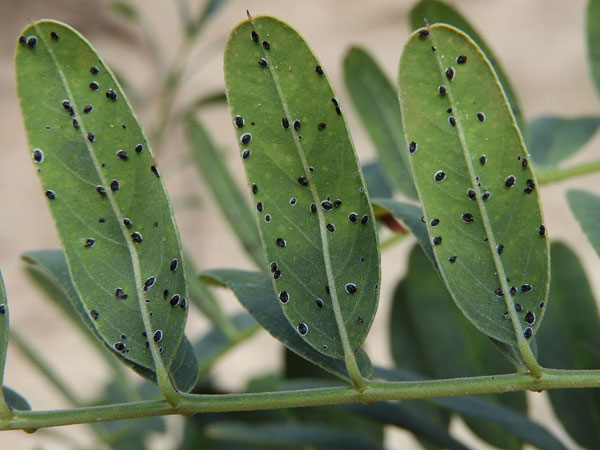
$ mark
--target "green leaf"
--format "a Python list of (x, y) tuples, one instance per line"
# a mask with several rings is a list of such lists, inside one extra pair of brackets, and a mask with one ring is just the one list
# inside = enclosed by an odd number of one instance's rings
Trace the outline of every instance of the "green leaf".
[[(480, 397), (470, 396), (459, 396), (429, 400), (433, 403), (456, 413), (493, 424), (503, 430), (506, 434), (517, 437), (522, 441), (543, 449), (549, 449), (564, 450), (565, 448), (556, 437), (545, 428), (527, 417), (526, 415), (505, 406), (492, 402)], [(414, 381), (428, 379), (408, 372), (391, 369), (376, 367), (374, 371), (375, 376), (391, 381)]]
[[(546, 314), (545, 325), (538, 336), (539, 346), (539, 360), (544, 366), (565, 369), (587, 369), (600, 368), (600, 336), (598, 332), (600, 325), (599, 313), (595, 299), (581, 263), (575, 253), (564, 244), (556, 243), (551, 246), (552, 258), (552, 277), (550, 295), (552, 307)], [(555, 414), (573, 439), (584, 448), (600, 448), (600, 391), (595, 389), (548, 390)]]
[(439, 23), (443, 23), (451, 25), (461, 30), (471, 38), (481, 49), (494, 69), (510, 104), (512, 112), (523, 136), (527, 134), (527, 125), (524, 118), (516, 91), (510, 82), (498, 59), (481, 36), (459, 12), (451, 6), (439, 0), (421, 0), (411, 11), (411, 22), (413, 29), (418, 29), (424, 27), (424, 19), (428, 20), (430, 24)]
[(266, 448), (289, 449), (295, 449), (299, 446), (320, 446), (332, 449), (352, 449), (361, 450), (384, 449), (379, 443), (355, 431), (343, 428), (335, 428), (323, 425), (309, 425), (286, 423), (248, 424), (240, 422), (227, 422), (223, 421), (209, 426), (206, 433), (211, 438), (227, 442), (262, 446)]
[[(74, 286), (96, 330), (103, 340), (124, 358), (145, 369), (154, 370), (155, 365), (170, 367), (182, 340), (187, 313), (183, 299), (187, 297), (180, 242), (167, 195), (145, 136), (121, 88), (109, 69), (83, 36), (68, 26), (55, 21), (41, 20), (23, 29), (24, 43), (18, 43), (15, 57), (17, 89), (32, 157), (64, 248)], [(150, 349), (146, 349), (144, 332), (151, 336), (160, 330), (162, 336), (160, 343), (150, 338)], [(173, 308), (175, 294), (180, 299)], [(170, 293), (164, 299), (163, 290)]]
[(402, 122), (397, 93), (395, 88), (371, 56), (361, 48), (352, 47), (345, 56), (344, 63), (344, 72), (346, 87), (349, 92), (357, 112), (375, 145), (381, 165), (387, 177), (399, 191), (409, 198), (417, 199), (407, 157), (406, 148), (401, 122)]
[(591, 244), (600, 256), (600, 228), (598, 225), (600, 222), (600, 197), (591, 193), (579, 190), (569, 190), (567, 193), (567, 199), (572, 211)]
[[(2, 387), (3, 383), (7, 351), (9, 339), (9, 312), (5, 287), (3, 278), (0, 271), (0, 387)], [(6, 410), (6, 405), (9, 405), (8, 399), (4, 398), (3, 403), (0, 408)]]
[(245, 313), (241, 313), (233, 317), (231, 321), (237, 331), (238, 335), (235, 339), (230, 338), (220, 329), (215, 327), (197, 340), (193, 345), (199, 365), (199, 373), (204, 374), (210, 369), (215, 361), (222, 355), (237, 344), (253, 335), (259, 329), (258, 325), (251, 315)]
[(598, 95), (600, 95), (600, 0), (589, 0), (586, 15), (586, 28), (587, 42), (588, 58), (593, 82), (596, 88)]
[(393, 195), (392, 189), (386, 179), (381, 166), (378, 162), (373, 162), (362, 165), (363, 176), (369, 193), (371, 197), (391, 198)]
[(529, 126), (529, 144), (528, 148), (533, 161), (537, 166), (548, 167), (556, 166), (564, 160), (576, 153), (580, 148), (584, 146), (595, 133), (600, 125), (600, 117), (585, 117), (570, 119), (546, 116), (535, 119)]
[(227, 221), (247, 253), (258, 267), (265, 267), (265, 259), (260, 240), (255, 217), (247, 203), (246, 199), (239, 190), (224, 162), (222, 157), (203, 125), (190, 115), (187, 120), (186, 128), (189, 144), (195, 161), (203, 180), (209, 188)]
[(427, 228), (424, 222), (422, 209), (415, 205), (401, 202), (391, 199), (376, 198), (372, 200), (376, 207), (384, 209), (402, 221), (402, 222), (411, 232), (415, 237), (436, 269), (438, 269), (430, 239), (428, 235)]
[[(499, 355), (490, 340), (481, 334), (469, 323), (455, 306), (443, 283), (420, 248), (414, 247), (410, 254), (408, 274), (398, 285), (394, 293), (392, 311), (390, 318), (391, 342), (392, 355), (397, 366), (434, 378), (452, 378), (503, 373), (511, 373), (512, 366)], [(473, 421), (466, 416), (466, 423), (481, 438), (497, 447), (504, 448), (520, 448), (520, 443), (493, 425)], [(485, 396), (489, 401), (496, 402), (526, 414), (527, 407), (524, 392)]]
[(12, 389), (6, 386), (2, 386), (2, 393), (5, 401), (9, 408), (12, 408), (13, 410), (26, 411), (32, 410), (28, 402), (23, 396)]
[[(473, 41), (461, 31), (447, 25), (436, 25), (413, 33), (404, 49), (400, 62), (399, 74), (400, 96), (406, 141), (413, 143), (410, 160), (418, 192), (424, 207), (424, 215), (440, 272), (458, 307), (479, 330), (496, 340), (510, 344), (521, 343), (520, 348), (526, 349), (525, 338), (533, 336), (539, 327), (544, 311), (538, 305), (547, 298), (549, 279), (549, 252), (534, 175), (527, 161), (529, 157), (492, 67)], [(529, 310), (537, 316), (533, 323), (525, 322)], [(511, 320), (506, 320), (504, 315), (507, 310)]]
[(139, 13), (137, 9), (133, 6), (127, 2), (119, 0), (115, 0), (109, 3), (110, 9), (122, 17), (135, 23), (139, 21)]
[[(315, 350), (291, 327), (279, 306), (268, 275), (256, 272), (248, 272), (226, 269), (205, 271), (200, 274), (201, 279), (213, 284), (224, 286), (232, 290), (240, 302), (263, 328), (292, 351), (325, 370), (343, 379), (349, 379), (343, 360), (328, 357)], [(371, 362), (362, 348), (357, 354), (357, 362), (363, 377), (368, 378), (371, 373)]]
[(339, 358), (346, 356), (350, 364), (353, 353), (362, 345), (372, 323), (377, 306), (380, 273), (379, 254), (372, 209), (343, 115), (323, 70), (308, 46), (294, 29), (274, 18), (263, 16), (244, 21), (232, 31), (225, 52), (225, 79), (230, 110), (234, 121), (249, 185), (257, 184), (258, 192), (252, 196), (258, 211), (259, 227), (269, 263), (275, 263), (281, 275), (274, 283), (285, 315), (302, 338), (320, 353)]
[[(98, 332), (84, 304), (78, 294), (72, 280), (64, 253), (59, 250), (36, 250), (24, 253), (22, 258), (34, 267), (40, 270), (43, 275), (47, 277), (46, 285), (58, 288), (58, 292), (52, 298), (74, 321), (84, 325), (85, 334), (95, 336), (97, 341), (107, 348), (123, 362), (149, 381), (156, 382), (156, 373), (152, 370), (139, 365), (123, 357), (121, 353), (115, 352), (112, 346), (108, 345)], [(169, 370), (178, 389), (185, 392), (189, 391), (194, 385), (198, 376), (198, 365), (191, 345), (185, 336), (177, 351), (176, 355), (171, 364)], [(64, 297), (61, 301), (60, 294)]]

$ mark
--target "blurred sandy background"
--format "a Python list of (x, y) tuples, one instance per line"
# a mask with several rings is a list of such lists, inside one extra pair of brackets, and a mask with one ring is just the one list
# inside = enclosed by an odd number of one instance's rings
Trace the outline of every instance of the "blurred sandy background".
[[(116, 72), (124, 74), (134, 88), (128, 93), (146, 129), (155, 122), (157, 76), (141, 33), (109, 9), (107, 0), (0, 0), (0, 203), (3, 213), (0, 222), (0, 263), (9, 296), (12, 327), (19, 330), (52, 363), (54, 368), (83, 400), (94, 398), (109, 373), (80, 335), (27, 280), (19, 255), (30, 249), (59, 247), (57, 236), (31, 164), (14, 89), (13, 52), (20, 29), (31, 20), (46, 17), (66, 21), (85, 35)], [(496, 53), (518, 91), (527, 119), (548, 113), (571, 117), (598, 113), (598, 101), (589, 78), (584, 37), (584, 0), (466, 0), (453, 2), (479, 30)], [(345, 108), (358, 152), (364, 163), (373, 157), (373, 148), (352, 110), (343, 82), (341, 64), (346, 49), (356, 43), (368, 49), (393, 80), (401, 49), (410, 32), (407, 17), (413, 0), (304, 0), (300, 1), (230, 0), (208, 25), (194, 53), (190, 66), (202, 68), (188, 71), (187, 81), (178, 102), (184, 102), (201, 93), (223, 88), (222, 53), (226, 33), (250, 11), (254, 14), (273, 14), (294, 25), (306, 38), (323, 63)], [(174, 134), (158, 157), (175, 209), (184, 244), (192, 251), (200, 268), (229, 267), (252, 269), (252, 263), (245, 257), (187, 157), (187, 149), (181, 133)], [(547, 224), (551, 237), (572, 243), (587, 264), (587, 272), (595, 288), (600, 292), (600, 261), (583, 237), (564, 200), (565, 187), (580, 187), (600, 193), (599, 177), (590, 176), (541, 189)], [(279, 344), (263, 331), (221, 360), (213, 374), (222, 388), (241, 389), (249, 377), (281, 368), (281, 350)], [(378, 364), (390, 364), (387, 341), (387, 315), (392, 287), (405, 271), (405, 257), (412, 240), (383, 253), (383, 278), (378, 315), (366, 345), (371, 358)], [(26, 396), (35, 410), (68, 407), (66, 401), (43, 381), (16, 349), (10, 348), (5, 384)], [(132, 0), (151, 24), (166, 65), (171, 63), (182, 36), (174, 3), (164, 0)], [(0, 449), (63, 449), (71, 439), (84, 448), (97, 448), (85, 426), (72, 426), (45, 433), (7, 432), (0, 434)], [(245, 184), (227, 111), (222, 105), (201, 113), (213, 136), (224, 149), (229, 166), (238, 176), (240, 184)], [(153, 448), (172, 449), (182, 432), (182, 418), (168, 418), (172, 440), (153, 440)], [(418, 445), (406, 433), (391, 431), (387, 439), (388, 448), (403, 449)], [(552, 419), (545, 410), (545, 394), (530, 394), (535, 418), (547, 423)], [(600, 140), (598, 135), (572, 163), (598, 159)], [(192, 312), (188, 322), (188, 335), (197, 336), (209, 327), (205, 319)], [(240, 309), (232, 297), (219, 294), (227, 311)], [(452, 424), (477, 448), (485, 448), (457, 423)], [(196, 197), (197, 206), (190, 206), (189, 196)], [(554, 421), (550, 423), (560, 436), (564, 436)], [(203, 2), (190, 0), (196, 10)], [(67, 442), (55, 434), (67, 435)], [(567, 446), (576, 448), (567, 438)]]

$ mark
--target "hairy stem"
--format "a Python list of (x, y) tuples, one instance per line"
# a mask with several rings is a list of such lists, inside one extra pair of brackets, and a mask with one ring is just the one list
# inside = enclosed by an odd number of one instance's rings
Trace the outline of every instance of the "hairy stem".
[(39, 428), (167, 415), (189, 415), (208, 412), (220, 412), (243, 411), (342, 404), (429, 398), (492, 393), (501, 393), (530, 390), (539, 391), (550, 389), (579, 388), (600, 388), (600, 370), (571, 370), (543, 369), (542, 375), (539, 379), (527, 374), (516, 374), (437, 380), (397, 382), (370, 381), (362, 393), (357, 392), (353, 387), (336, 387), (277, 392), (209, 395), (180, 394), (181, 401), (174, 408), (165, 400), (159, 400), (52, 411), (15, 411), (10, 420), (0, 420), (0, 430), (21, 429), (31, 431)]

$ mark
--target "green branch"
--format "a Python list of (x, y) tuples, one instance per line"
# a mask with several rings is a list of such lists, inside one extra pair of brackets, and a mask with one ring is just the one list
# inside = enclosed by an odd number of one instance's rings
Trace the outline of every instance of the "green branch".
[(337, 387), (278, 392), (211, 395), (181, 394), (181, 400), (176, 407), (172, 407), (166, 400), (161, 400), (51, 411), (15, 411), (11, 419), (0, 421), (0, 430), (12, 430), (19, 429), (31, 431), (41, 428), (87, 423), (166, 415), (183, 415), (187, 416), (198, 413), (244, 411), (354, 403), (370, 403), (381, 401), (420, 399), (466, 395), (523, 391), (527, 390), (536, 391), (551, 389), (578, 388), (600, 388), (600, 370), (570, 370), (544, 369), (542, 377), (537, 379), (528, 374), (514, 374), (439, 380), (396, 382), (370, 381), (363, 392), (359, 393), (353, 387)]
[(600, 171), (600, 161), (595, 161), (564, 169), (538, 169), (537, 175), (538, 183), (541, 185), (549, 184), (567, 179), (598, 172)]

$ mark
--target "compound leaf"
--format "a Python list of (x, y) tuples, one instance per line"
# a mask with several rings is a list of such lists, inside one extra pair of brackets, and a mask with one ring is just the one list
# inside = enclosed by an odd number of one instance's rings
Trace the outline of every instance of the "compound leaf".
[(306, 43), (292, 27), (274, 18), (263, 16), (243, 21), (231, 33), (225, 52), (225, 81), (230, 110), (240, 144), (241, 154), (258, 216), (259, 227), (269, 263), (274, 274), (273, 281), (282, 308), (291, 325), (303, 339), (318, 351), (328, 356), (349, 358), (362, 344), (371, 326), (378, 303), (379, 257), (373, 214), (355, 152), (339, 104), (319, 63)]
[(186, 286), (179, 237), (168, 198), (146, 138), (117, 80), (89, 43), (75, 30), (64, 24), (49, 20), (41, 20), (24, 28), (15, 56), (17, 88), (32, 158), (64, 248), (73, 285), (97, 333), (112, 350), (137, 366), (153, 371), (156, 364), (170, 366), (180, 346), (187, 315)]
[(470, 38), (460, 31), (448, 25), (435, 25), (413, 33), (402, 54), (399, 71), (400, 99), (406, 139), (409, 144), (409, 157), (438, 267), (458, 307), (479, 330), (498, 341), (514, 345), (524, 337), (530, 339), (539, 327), (545, 309), (538, 307), (547, 298), (549, 279), (549, 251), (534, 175), (528, 162), (529, 157), (503, 92), (489, 62)]

